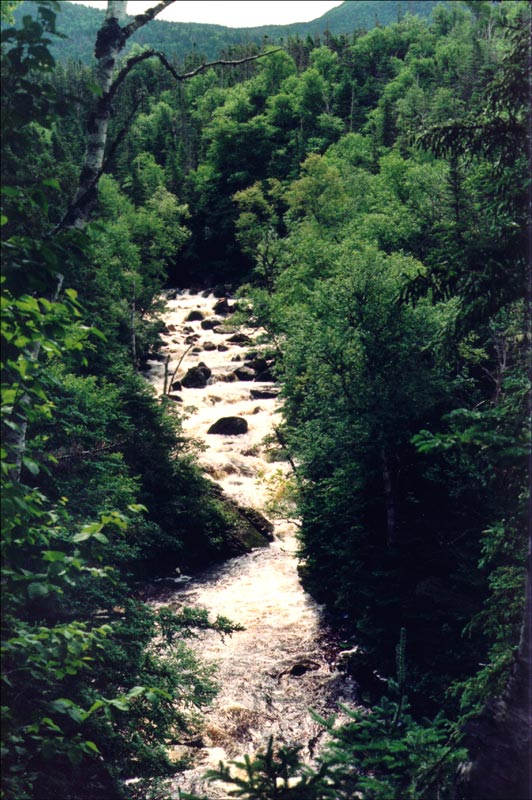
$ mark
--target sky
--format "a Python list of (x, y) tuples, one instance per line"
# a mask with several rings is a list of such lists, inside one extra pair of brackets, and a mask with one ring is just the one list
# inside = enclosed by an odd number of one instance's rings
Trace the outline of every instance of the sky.
[[(251, 27), (272, 24), (285, 24), (315, 20), (332, 8), (341, 4), (342, 0), (177, 0), (172, 5), (159, 15), (157, 19), (174, 21), (218, 24), (230, 27)], [(158, 0), (129, 0), (128, 5), (128, 13), (133, 15), (157, 4)], [(70, 1), (105, 9), (108, 3), (104, 0), (72, 0)]]

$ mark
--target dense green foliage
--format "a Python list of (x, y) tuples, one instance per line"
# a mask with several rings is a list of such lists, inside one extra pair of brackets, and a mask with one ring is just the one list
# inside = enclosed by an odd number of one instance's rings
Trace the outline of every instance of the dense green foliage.
[[(191, 628), (209, 625), (204, 616), (155, 615), (131, 598), (131, 579), (153, 574), (161, 563), (196, 565), (223, 556), (230, 515), (201, 478), (175, 412), (156, 402), (138, 372), (158, 348), (157, 301), (164, 282), (181, 286), (231, 282), (253, 300), (253, 313), (275, 349), (285, 412), (281, 437), (295, 467), (291, 490), (297, 498), (304, 583), (341, 621), (344, 638), (359, 647), (350, 669), (356, 679), (362, 664), (391, 675), (399, 631), (405, 628), (409, 669), (388, 686), (391, 695), (340, 727), (327, 722), (332, 741), (315, 771), (302, 767), (296, 749), (270, 749), (245, 763), (246, 779), (222, 765), (217, 773), (237, 796), (253, 798), (445, 797), (457, 758), (461, 724), (505, 686), (521, 632), (526, 549), (530, 334), (527, 313), (529, 157), (530, 9), (527, 3), (508, 1), (437, 5), (429, 22), (410, 16), (367, 31), (332, 27), (323, 41), (290, 35), (283, 51), (231, 70), (214, 68), (178, 85), (159, 62), (145, 61), (132, 71), (115, 99), (105, 174), (100, 180), (97, 222), (84, 231), (49, 236), (75, 190), (94, 78), (91, 69), (71, 61), (56, 66), (46, 39), (54, 40), (55, 4), (44, 4), (38, 28), (31, 18), (3, 32), (2, 169), (5, 252), (4, 394), (5, 564), (6, 798), (132, 796), (146, 785), (124, 788), (121, 781), (171, 770), (164, 747), (213, 694), (213, 680), (182, 645)], [(162, 635), (173, 651), (161, 658), (151, 643)], [(67, 290), (56, 295), (58, 270)], [(26, 443), (18, 479), (21, 440)]]
[[(62, 208), (55, 202), (61, 188), (51, 168), (53, 133), (59, 124), (63, 100), (49, 80), (53, 65), (46, 39), (55, 35), (55, 3), (42, 4), (37, 21), (27, 16), (21, 29), (8, 28), (3, 33), (2, 73), (5, 80), (2, 101), (9, 127), (4, 129), (3, 189), (4, 226), (2, 296), (2, 512), (3, 798), (119, 797), (126, 777), (148, 778), (174, 770), (164, 746), (198, 724), (199, 710), (216, 694), (212, 671), (199, 663), (184, 643), (199, 627), (230, 633), (234, 626), (222, 617), (210, 622), (205, 613), (154, 611), (135, 598), (133, 578), (147, 578), (178, 565), (206, 564), (224, 554), (232, 519), (196, 467), (193, 452), (180, 433), (179, 420), (157, 401), (136, 369), (157, 342), (157, 324), (146, 320), (160, 291), (165, 262), (185, 241), (187, 234), (181, 221), (186, 211), (164, 187), (150, 186), (149, 196), (140, 183), (138, 206), (120, 196), (111, 179), (102, 187), (100, 223), (91, 230), (46, 234)], [(142, 797), (147, 788), (141, 781), (135, 787)], [(106, 208), (116, 201), (111, 223)]]

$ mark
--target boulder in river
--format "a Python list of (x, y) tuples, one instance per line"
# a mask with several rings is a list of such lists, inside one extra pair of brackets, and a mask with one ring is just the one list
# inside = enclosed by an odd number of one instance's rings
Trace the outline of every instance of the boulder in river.
[(235, 374), (238, 380), (243, 381), (250, 381), (254, 380), (255, 376), (255, 371), (251, 368), (247, 366), (243, 366), (236, 369), (234, 374)]
[(186, 319), (187, 322), (198, 321), (200, 321), (204, 319), (204, 314), (200, 311), (195, 309), (195, 310), (190, 311)]
[(256, 509), (246, 506), (238, 506), (239, 513), (265, 538), (270, 541), (273, 541), (274, 537), (274, 525)]
[(246, 345), (252, 343), (250, 337), (243, 333), (236, 333), (226, 340), (232, 344)]
[(204, 343), (203, 348), (206, 351), (212, 351), (216, 350), (216, 345), (212, 342), (209, 341)]
[(229, 435), (240, 435), (246, 433), (248, 430), (248, 423), (243, 417), (225, 417), (221, 418), (209, 428), (207, 432), (208, 434)]
[(257, 373), (263, 372), (268, 369), (268, 362), (263, 358), (258, 356), (252, 359), (245, 357), (246, 366), (250, 367)]
[(181, 382), (182, 386), (186, 388), (204, 388), (207, 384), (207, 382), (211, 375), (211, 370), (204, 364), (201, 361), (198, 365), (190, 368)]
[(215, 328), (221, 324), (221, 320), (218, 318), (213, 318), (209, 319), (201, 321), (201, 328), (204, 330), (211, 330)]
[(251, 388), (250, 395), (252, 399), (273, 399), (278, 398), (279, 390), (275, 388), (264, 390), (252, 389)]
[(257, 374), (254, 381), (261, 382), (274, 382), (274, 377), (272, 373), (270, 368), (267, 369)]
[(214, 313), (219, 315), (226, 316), (232, 312), (234, 308), (234, 304), (230, 304), (228, 300), (224, 297), (217, 301), (213, 308)]

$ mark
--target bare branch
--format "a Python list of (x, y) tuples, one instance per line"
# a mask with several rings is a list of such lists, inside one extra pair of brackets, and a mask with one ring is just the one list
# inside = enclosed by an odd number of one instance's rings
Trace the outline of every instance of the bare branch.
[(114, 80), (108, 92), (108, 98), (112, 99), (123, 82), (133, 67), (139, 63), (149, 58), (154, 57), (158, 58), (163, 66), (171, 73), (175, 80), (179, 81), (183, 81), (191, 78), (205, 70), (213, 66), (221, 65), (236, 66), (270, 55), (283, 49), (279, 47), (273, 50), (236, 60), (218, 60), (206, 63), (199, 66), (193, 70), (187, 73), (179, 74), (163, 53), (152, 49), (146, 50), (139, 54), (128, 59)]
[(201, 65), (190, 72), (180, 75), (175, 75), (176, 79), (181, 81), (184, 80), (189, 79), (197, 74), (210, 67), (219, 65), (236, 66), (270, 55), (283, 49), (284, 48), (279, 47), (256, 55), (246, 57), (239, 60), (218, 60)]
[(162, 0), (162, 2), (140, 14), (136, 15), (131, 23), (130, 23), (122, 28), (125, 41), (137, 30), (152, 20), (166, 8), (172, 4), (176, 0)]

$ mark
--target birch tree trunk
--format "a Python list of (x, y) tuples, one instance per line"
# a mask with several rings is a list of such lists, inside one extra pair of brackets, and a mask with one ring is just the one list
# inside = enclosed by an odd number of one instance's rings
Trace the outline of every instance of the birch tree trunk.
[(137, 15), (129, 24), (122, 26), (121, 22), (126, 18), (127, 0), (108, 0), (105, 20), (97, 34), (94, 55), (97, 60), (96, 81), (100, 95), (89, 118), (87, 126), (87, 148), (76, 195), (62, 223), (63, 228), (83, 228), (88, 221), (97, 201), (97, 184), (102, 171), (107, 142), (109, 123), (112, 109), (114, 68), (118, 57), (131, 35), (175, 1), (165, 0), (142, 14)]

